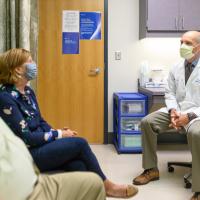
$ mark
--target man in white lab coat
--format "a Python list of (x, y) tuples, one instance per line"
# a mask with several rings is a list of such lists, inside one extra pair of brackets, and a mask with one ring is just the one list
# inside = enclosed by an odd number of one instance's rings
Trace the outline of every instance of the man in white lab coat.
[(158, 180), (159, 178), (159, 171), (157, 167), (157, 157), (156, 153), (157, 145), (157, 135), (162, 132), (171, 128), (183, 131), (187, 134), (188, 144), (192, 154), (192, 189), (194, 194), (190, 200), (200, 200), (200, 32), (194, 31), (184, 33), (181, 39), (180, 54), (183, 59), (170, 70), (167, 83), (165, 98), (166, 107), (161, 109), (146, 116), (141, 122), (143, 154), (143, 164), (144, 172), (133, 180), (133, 184), (140, 185), (146, 184), (151, 181)]
[(105, 193), (104, 186), (102, 181), (96, 174), (83, 172), (63, 173), (51, 175), (41, 175), (37, 169), (34, 164), (31, 156), (23, 142), (17, 137), (11, 131), (0, 117), (0, 200), (105, 200)]

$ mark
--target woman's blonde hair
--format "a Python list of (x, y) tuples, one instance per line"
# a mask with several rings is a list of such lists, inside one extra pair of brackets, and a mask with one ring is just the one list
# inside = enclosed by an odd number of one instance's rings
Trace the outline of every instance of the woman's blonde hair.
[(15, 69), (18, 67), (23, 65), (28, 59), (31, 55), (30, 52), (24, 49), (20, 48), (13, 48), (0, 55), (0, 84), (13, 84), (17, 82), (19, 78), (19, 76), (16, 71)]

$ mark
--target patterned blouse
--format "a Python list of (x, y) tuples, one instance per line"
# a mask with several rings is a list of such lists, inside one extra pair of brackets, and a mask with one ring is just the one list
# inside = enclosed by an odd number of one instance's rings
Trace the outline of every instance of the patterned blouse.
[(57, 139), (58, 135), (58, 131), (53, 129), (41, 116), (36, 97), (33, 91), (30, 87), (26, 86), (25, 89), (25, 94), (21, 94), (14, 85), (0, 85), (0, 116), (4, 120), (14, 133), (22, 139), (26, 143), (28, 147), (34, 147), (39, 146)]

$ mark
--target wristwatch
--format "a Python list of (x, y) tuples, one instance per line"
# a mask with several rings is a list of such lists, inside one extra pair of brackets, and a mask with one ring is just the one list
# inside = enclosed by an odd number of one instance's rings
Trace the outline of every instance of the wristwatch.
[(189, 121), (193, 120), (193, 119), (197, 118), (196, 114), (192, 112), (188, 113), (187, 114)]

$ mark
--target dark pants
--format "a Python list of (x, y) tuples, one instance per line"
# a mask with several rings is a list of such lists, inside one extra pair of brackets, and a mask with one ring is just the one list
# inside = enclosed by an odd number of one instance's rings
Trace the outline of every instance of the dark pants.
[(55, 170), (76, 171), (89, 171), (94, 172), (100, 176), (104, 181), (106, 178), (101, 169), (97, 160), (88, 143), (85, 139), (76, 137), (67, 137), (69, 138), (65, 138), (59, 139), (49, 143), (42, 146), (29, 149), (32, 156), (35, 162), (38, 167), (42, 172)]

